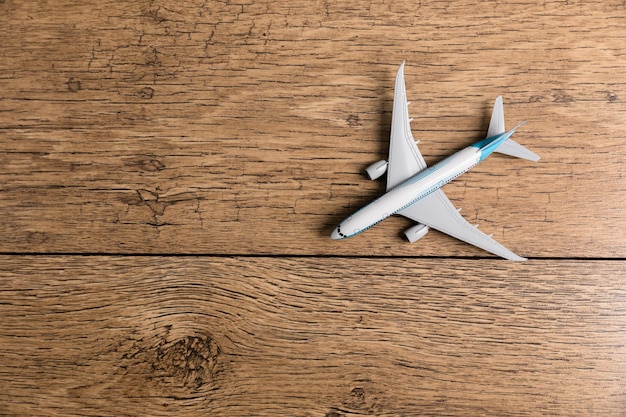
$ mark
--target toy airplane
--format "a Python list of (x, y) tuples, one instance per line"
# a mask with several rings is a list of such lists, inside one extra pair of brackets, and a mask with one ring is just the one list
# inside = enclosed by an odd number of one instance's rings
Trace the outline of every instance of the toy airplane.
[(515, 254), (469, 223), (462, 217), (440, 188), (446, 184), (474, 167), (492, 153), (496, 152), (533, 161), (539, 160), (539, 156), (512, 140), (511, 136), (522, 123), (509, 131), (505, 131), (502, 96), (496, 98), (486, 138), (460, 151), (431, 167), (427, 166), (411, 134), (410, 123), (404, 78), (404, 63), (401, 64), (396, 77), (390, 141), (389, 162), (379, 161), (366, 168), (368, 175), (373, 181), (387, 172), (386, 193), (350, 216), (340, 223), (331, 234), (332, 239), (342, 239), (354, 236), (368, 229), (393, 214), (400, 214), (418, 223), (404, 232), (411, 244), (423, 237), (432, 228), (509, 260), (521, 261), (526, 259)]

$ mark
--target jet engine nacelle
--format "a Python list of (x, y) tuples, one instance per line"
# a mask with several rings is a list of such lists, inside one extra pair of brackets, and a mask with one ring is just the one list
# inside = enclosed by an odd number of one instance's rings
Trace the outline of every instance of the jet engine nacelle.
[(381, 160), (379, 161), (378, 161), (366, 168), (366, 171), (368, 175), (371, 180), (375, 180), (381, 177), (387, 170), (388, 162), (385, 160)]
[(404, 233), (410, 243), (413, 243), (425, 236), (429, 230), (429, 227), (423, 224), (418, 224), (406, 230)]

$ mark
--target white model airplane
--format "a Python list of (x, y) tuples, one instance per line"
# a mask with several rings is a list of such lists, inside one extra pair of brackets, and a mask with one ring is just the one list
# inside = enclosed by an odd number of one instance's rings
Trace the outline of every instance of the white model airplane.
[(515, 131), (523, 122), (509, 131), (505, 131), (503, 106), (501, 95), (496, 99), (486, 138), (460, 151), (431, 167), (427, 166), (411, 134), (410, 123), (404, 78), (404, 62), (398, 70), (396, 79), (390, 140), (389, 161), (378, 161), (366, 169), (371, 179), (377, 179), (387, 171), (386, 193), (350, 216), (340, 223), (331, 234), (332, 239), (342, 239), (354, 236), (368, 229), (393, 214), (400, 214), (418, 223), (404, 232), (411, 244), (423, 237), (432, 228), (504, 258), (519, 261), (526, 259), (515, 254), (469, 223), (462, 217), (440, 188), (446, 184), (474, 167), (492, 153), (496, 152), (533, 161), (539, 160), (539, 156), (510, 139)]

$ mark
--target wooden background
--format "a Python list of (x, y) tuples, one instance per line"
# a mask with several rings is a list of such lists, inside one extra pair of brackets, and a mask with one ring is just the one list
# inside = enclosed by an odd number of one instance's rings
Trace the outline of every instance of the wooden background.
[[(626, 130), (626, 4), (622, 1), (297, 1), (242, 0), (38, 1), (0, 0), (0, 415), (136, 415), (463, 416), (626, 415)], [(367, 182), (362, 169), (376, 160), (386, 158), (395, 71), (404, 59), (413, 132), (428, 163), (433, 163), (484, 136), (494, 97), (503, 94), (508, 126), (527, 120), (515, 139), (543, 157), (538, 163), (494, 156), (444, 189), (468, 220), (529, 261), (522, 263), (505, 262), (434, 231), (414, 246), (400, 237), (409, 221), (394, 217), (350, 241), (334, 242), (327, 237), (339, 220), (384, 191), (384, 182)]]

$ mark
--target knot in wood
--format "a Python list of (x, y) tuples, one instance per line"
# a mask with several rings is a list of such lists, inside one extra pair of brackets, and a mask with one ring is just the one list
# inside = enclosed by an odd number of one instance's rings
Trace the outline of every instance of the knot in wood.
[(220, 354), (220, 350), (216, 343), (208, 336), (201, 337), (197, 336), (188, 336), (182, 338), (158, 347), (155, 368), (160, 377), (166, 378), (176, 385), (178, 381), (181, 387), (197, 389), (208, 383), (212, 382), (216, 375), (218, 366), (218, 358)]

